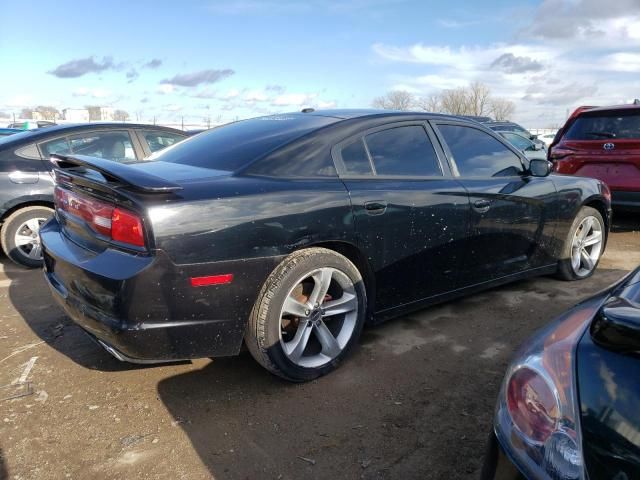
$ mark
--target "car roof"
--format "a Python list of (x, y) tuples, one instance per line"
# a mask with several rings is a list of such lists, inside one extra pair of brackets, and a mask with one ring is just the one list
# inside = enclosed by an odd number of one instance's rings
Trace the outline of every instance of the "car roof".
[(118, 128), (122, 129), (135, 128), (148, 128), (160, 130), (164, 130), (178, 133), (182, 133), (187, 136), (185, 132), (173, 128), (155, 125), (118, 122), (92, 122), (88, 123), (58, 124), (41, 128), (29, 130), (25, 130), (19, 133), (3, 138), (0, 143), (3, 146), (11, 143), (15, 145), (29, 143), (33, 141), (37, 141), (41, 138), (54, 137), (59, 134), (63, 134), (66, 132), (72, 132), (105, 128)]
[(387, 117), (391, 118), (412, 117), (419, 116), (427, 118), (440, 119), (448, 119), (458, 121), (465, 121), (474, 124), (485, 124), (476, 121), (464, 116), (460, 116), (419, 111), (407, 111), (380, 109), (328, 109), (324, 110), (316, 110), (305, 112), (296, 112), (285, 115), (307, 115), (331, 117), (340, 120), (344, 120), (360, 118), (382, 118)]
[(613, 112), (623, 110), (640, 111), (640, 105), (630, 104), (626, 104), (622, 105), (616, 105), (588, 108), (580, 112), (578, 115), (589, 114), (601, 112), (608, 112), (612, 111)]

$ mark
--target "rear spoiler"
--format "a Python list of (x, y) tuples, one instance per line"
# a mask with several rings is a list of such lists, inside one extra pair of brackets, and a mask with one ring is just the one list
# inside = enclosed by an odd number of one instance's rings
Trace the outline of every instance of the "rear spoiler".
[(183, 189), (180, 185), (163, 179), (154, 175), (146, 173), (125, 164), (100, 158), (82, 155), (70, 155), (52, 154), (50, 159), (61, 173), (66, 169), (78, 167), (82, 167), (99, 172), (103, 176), (109, 181), (114, 181), (122, 184), (131, 189), (147, 193), (166, 193)]

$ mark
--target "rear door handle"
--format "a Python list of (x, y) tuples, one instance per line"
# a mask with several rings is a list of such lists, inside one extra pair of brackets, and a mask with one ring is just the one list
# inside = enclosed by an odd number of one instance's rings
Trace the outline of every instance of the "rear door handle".
[(387, 202), (375, 201), (371, 201), (369, 202), (365, 202), (364, 206), (367, 214), (372, 215), (380, 215), (385, 213), (387, 206)]
[(476, 200), (472, 205), (472, 207), (476, 212), (481, 213), (485, 213), (489, 210), (491, 206), (491, 202), (487, 200), (483, 199), (479, 200)]

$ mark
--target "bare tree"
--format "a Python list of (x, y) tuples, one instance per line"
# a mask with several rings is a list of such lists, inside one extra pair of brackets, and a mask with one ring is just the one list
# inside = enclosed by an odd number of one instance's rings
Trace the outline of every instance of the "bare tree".
[(454, 89), (446, 90), (442, 92), (440, 100), (441, 102), (441, 112), (453, 115), (471, 115), (468, 100), (469, 97), (467, 91), (464, 87)]
[(24, 108), (21, 110), (20, 117), (20, 118), (25, 119), (32, 119), (33, 117), (33, 110), (30, 108)]
[(500, 121), (509, 120), (513, 114), (515, 110), (515, 104), (508, 100), (500, 98), (495, 98), (490, 100), (490, 111), (494, 118), (496, 120)]
[(102, 120), (102, 108), (99, 106), (94, 106), (88, 105), (84, 107), (88, 111), (89, 115), (89, 121), (98, 121)]
[(114, 111), (113, 116), (114, 121), (128, 121), (130, 117), (129, 113), (124, 110), (118, 109)]
[(468, 115), (481, 116), (485, 115), (489, 113), (489, 103), (491, 95), (490, 88), (478, 81), (475, 82), (471, 83), (467, 89), (467, 105)]
[(49, 106), (39, 106), (34, 110), (45, 120), (54, 121), (60, 116), (60, 112), (56, 108)]
[(406, 111), (411, 109), (415, 103), (415, 96), (410, 92), (399, 90), (391, 91), (383, 96), (375, 98), (372, 103), (372, 107), (385, 109)]
[(442, 112), (442, 105), (441, 96), (437, 94), (433, 94), (431, 95), (417, 98), (415, 101), (415, 105), (417, 109), (422, 110), (427, 112), (438, 113)]

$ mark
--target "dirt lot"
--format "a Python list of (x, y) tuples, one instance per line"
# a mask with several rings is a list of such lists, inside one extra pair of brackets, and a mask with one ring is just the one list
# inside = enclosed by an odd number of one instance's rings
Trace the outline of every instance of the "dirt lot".
[[(610, 284), (640, 262), (640, 217), (618, 217), (605, 257), (594, 277), (584, 282), (566, 283), (548, 278), (528, 280), (420, 312), (366, 331), (360, 348), (336, 373), (305, 385), (290, 385), (264, 372), (246, 352), (236, 358), (188, 362), (166, 366), (138, 367), (118, 362), (96, 346), (53, 305), (39, 271), (22, 271), (0, 257), (0, 385), (7, 385), (20, 377), (31, 358), (37, 357), (28, 377), (35, 392), (22, 398), (0, 401), (0, 479), (129, 478), (178, 479), (297, 479), (301, 478), (430, 479), (477, 478), (490, 425), (495, 399), (505, 367), (515, 347), (539, 327), (581, 299)], [(13, 392), (11, 388), (0, 389), (0, 399)]]

